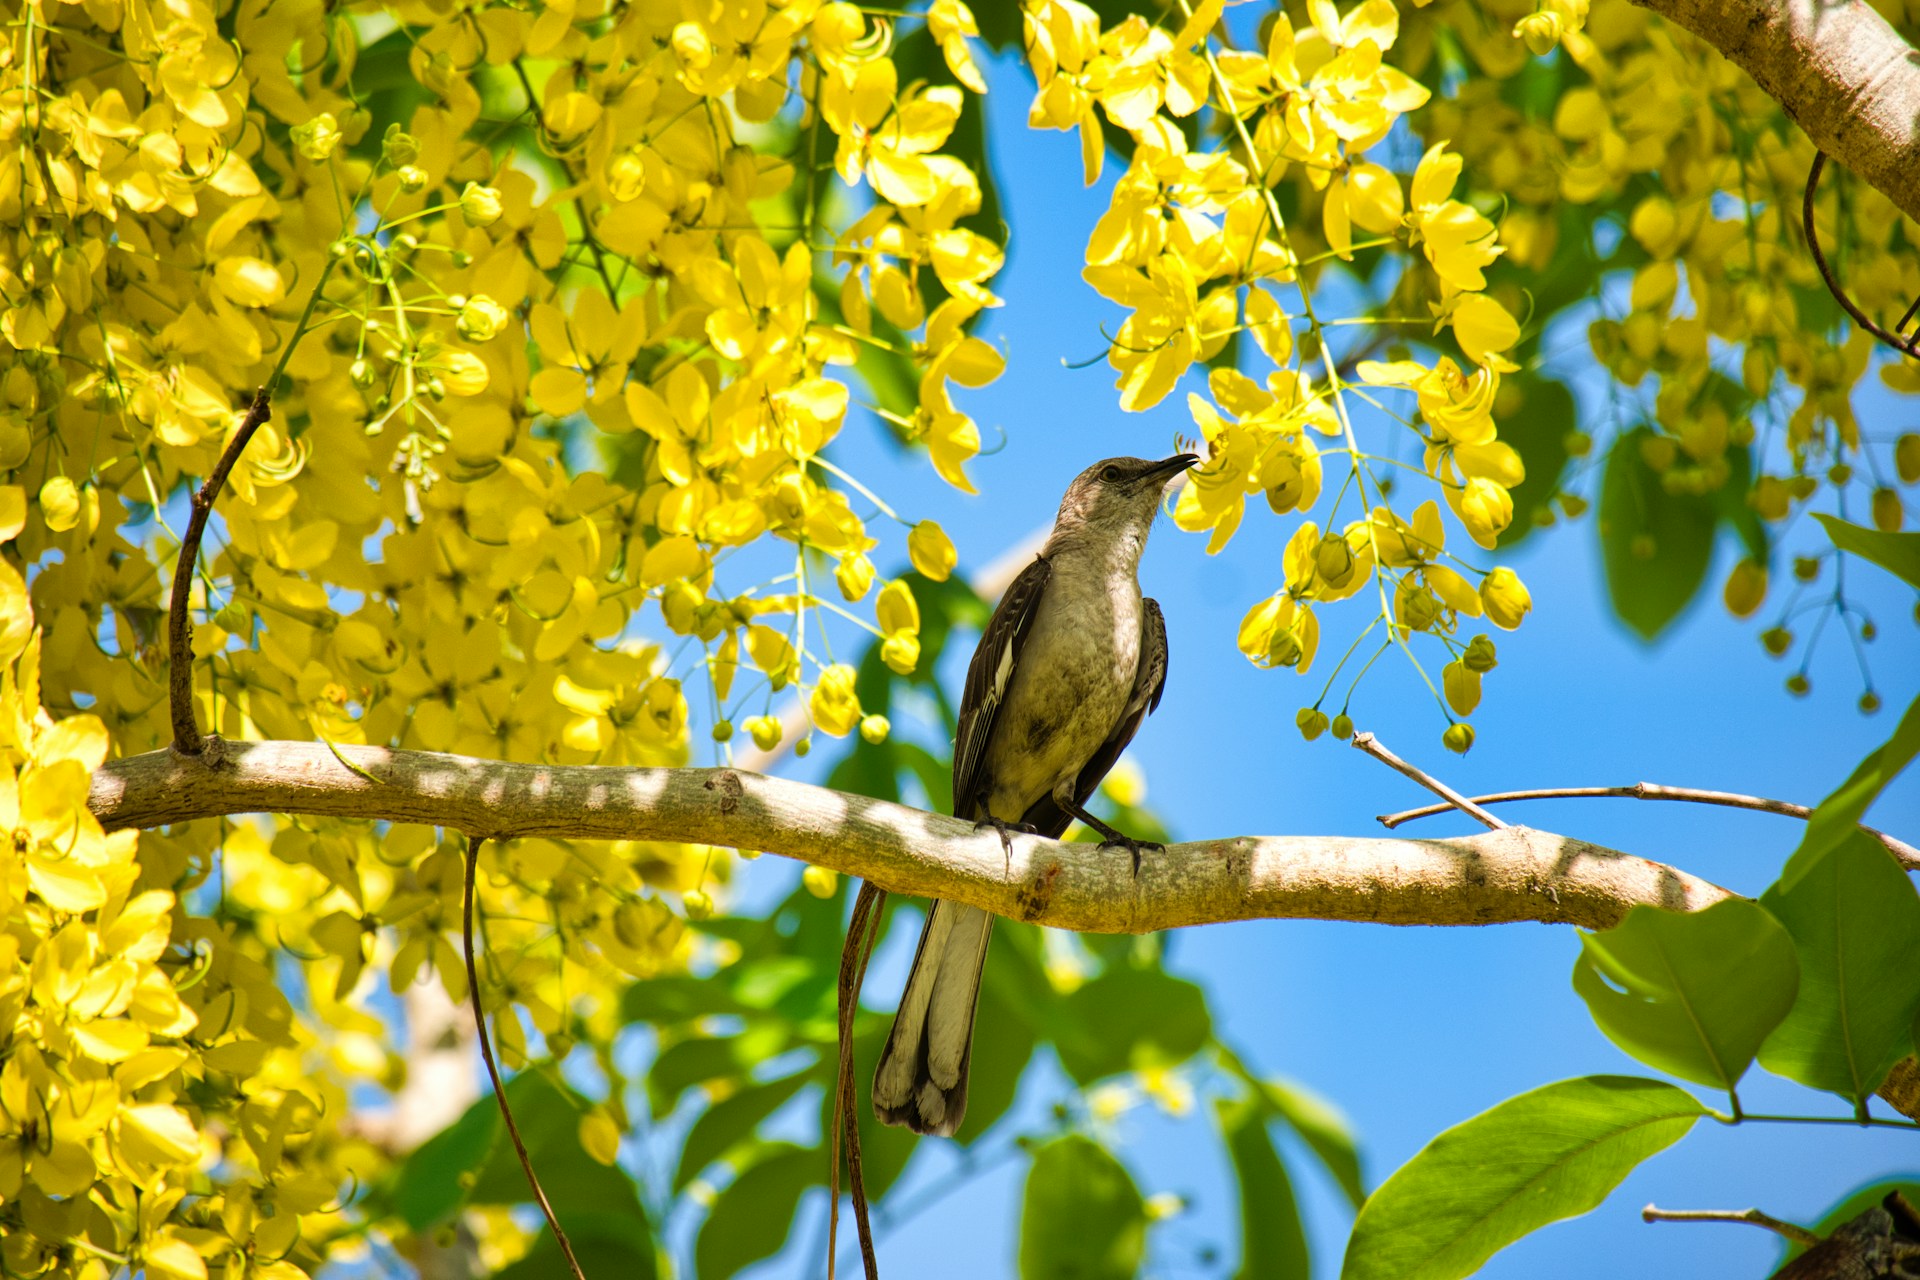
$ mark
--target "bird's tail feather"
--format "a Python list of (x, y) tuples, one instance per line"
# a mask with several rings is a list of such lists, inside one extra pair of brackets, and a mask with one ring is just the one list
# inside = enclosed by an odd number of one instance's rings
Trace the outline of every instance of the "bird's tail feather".
[(877, 1068), (873, 1093), (876, 1115), (885, 1123), (903, 1125), (919, 1133), (949, 1136), (958, 1129), (965, 1112), (972, 1037), (979, 989), (993, 921), (991, 913), (963, 904), (941, 900), (932, 903), (902, 1000)]

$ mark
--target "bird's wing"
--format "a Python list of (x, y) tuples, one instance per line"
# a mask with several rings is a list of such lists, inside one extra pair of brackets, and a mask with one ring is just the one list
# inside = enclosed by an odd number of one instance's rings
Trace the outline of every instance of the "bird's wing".
[[(1128, 746), (1145, 717), (1158, 707), (1164, 688), (1168, 663), (1168, 645), (1162, 610), (1152, 598), (1144, 598), (1141, 650), (1134, 685), (1125, 710), (1107, 740), (1093, 753), (1077, 776), (1074, 792), (1076, 804), (1084, 804)], [(1060, 810), (1050, 796), (1042, 796), (1025, 814), (1023, 819), (1042, 833), (1057, 838), (1071, 823), (1071, 818)]]
[(981, 768), (1000, 706), (1013, 677), (1019, 656), (1051, 575), (1051, 563), (1042, 555), (1026, 567), (1007, 588), (985, 628), (969, 666), (958, 715), (953, 756), (953, 805), (955, 815), (971, 819), (982, 783)]

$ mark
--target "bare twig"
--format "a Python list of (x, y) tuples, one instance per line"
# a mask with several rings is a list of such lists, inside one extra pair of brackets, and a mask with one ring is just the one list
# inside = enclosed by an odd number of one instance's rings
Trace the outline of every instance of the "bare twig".
[[(1920, 330), (1910, 340), (1885, 329), (1864, 314), (1837, 280), (1822, 250), (1816, 230), (1814, 206), (1817, 183), (1828, 158), (1823, 151), (1816, 150), (1808, 175), (1803, 201), (1803, 227), (1810, 252), (1828, 290), (1859, 327), (1902, 354), (1908, 356), (1920, 355)], [(1902, 323), (1914, 314), (1910, 308)]]
[(856, 1219), (863, 1266), (867, 1280), (878, 1280), (878, 1266), (862, 1170), (856, 1092), (853, 1070), (853, 1025), (866, 969), (879, 933), (887, 892), (863, 880), (856, 898), (843, 950), (838, 986), (838, 1063), (830, 1156), (830, 1206), (827, 1268), (828, 1280), (834, 1280), (837, 1262), (837, 1239), (842, 1139), (844, 1135), (851, 1196)]
[(169, 612), (169, 684), (174, 751), (190, 755), (200, 755), (204, 746), (193, 707), (190, 596), (197, 558), (209, 515), (230, 473), (259, 427), (272, 418), (268, 385), (258, 387), (249, 410), (204, 483), (192, 496), (190, 515), (176, 560)]
[(469, 998), (483, 1060), (493, 1087), (497, 1103), (523, 1172), (576, 1280), (586, 1280), (568, 1237), (559, 1222), (534, 1169), (509, 1104), (489, 1036), (477, 970), (474, 936), (474, 902), (478, 855), (485, 838), (469, 836), (465, 863), (462, 930), (464, 962), (469, 985)]
[(1505, 829), (1510, 825), (1498, 819), (1453, 789), (1409, 763), (1402, 760), (1384, 747), (1370, 731), (1354, 735), (1352, 745), (1446, 799), (1449, 807), (1458, 809), (1479, 821), (1491, 830)]
[(1643, 1220), (1649, 1223), (1665, 1221), (1676, 1222), (1726, 1222), (1743, 1223), (1763, 1227), (1801, 1245), (1813, 1245), (1821, 1242), (1821, 1237), (1803, 1227), (1777, 1219), (1755, 1208), (1743, 1210), (1663, 1210), (1649, 1203), (1642, 1211)]
[[(1584, 798), (1625, 798), (1696, 803), (1750, 810), (1806, 820), (1814, 813), (1812, 808), (1791, 802), (1733, 793), (1639, 782), (1628, 786), (1569, 787), (1514, 790), (1472, 797), (1472, 803), (1483, 805), (1528, 800)], [(1908, 870), (1920, 870), (1920, 849), (1882, 831), (1862, 824), (1860, 829), (1881, 842)], [(1389, 830), (1407, 822), (1451, 811), (1454, 805), (1430, 805), (1380, 816), (1376, 819)]]

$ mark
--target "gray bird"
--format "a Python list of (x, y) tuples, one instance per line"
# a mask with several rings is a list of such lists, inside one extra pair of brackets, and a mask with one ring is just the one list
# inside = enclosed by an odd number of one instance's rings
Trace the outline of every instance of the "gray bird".
[[(997, 829), (1010, 855), (1012, 830), (1058, 838), (1075, 817), (1130, 854), (1137, 871), (1143, 845), (1087, 813), (1084, 804), (1161, 698), (1167, 667), (1167, 636), (1160, 608), (1140, 592), (1136, 570), (1167, 483), (1200, 459), (1183, 454), (1159, 461), (1117, 457), (1094, 464), (1074, 479), (1062, 501), (1052, 533), (1037, 557), (1009, 586), (985, 629), (970, 664), (958, 717), (952, 772), (954, 814)], [(873, 1105), (880, 1120), (922, 1133), (952, 1135), (964, 1118), (974, 1017), (993, 916), (982, 909), (949, 901), (933, 901), (875, 1080)]]

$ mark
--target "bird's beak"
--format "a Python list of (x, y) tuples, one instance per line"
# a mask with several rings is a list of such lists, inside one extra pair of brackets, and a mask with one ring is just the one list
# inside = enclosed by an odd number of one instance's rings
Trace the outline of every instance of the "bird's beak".
[(1168, 480), (1200, 462), (1201, 458), (1196, 454), (1182, 453), (1173, 456), (1157, 464), (1152, 475), (1163, 484)]

